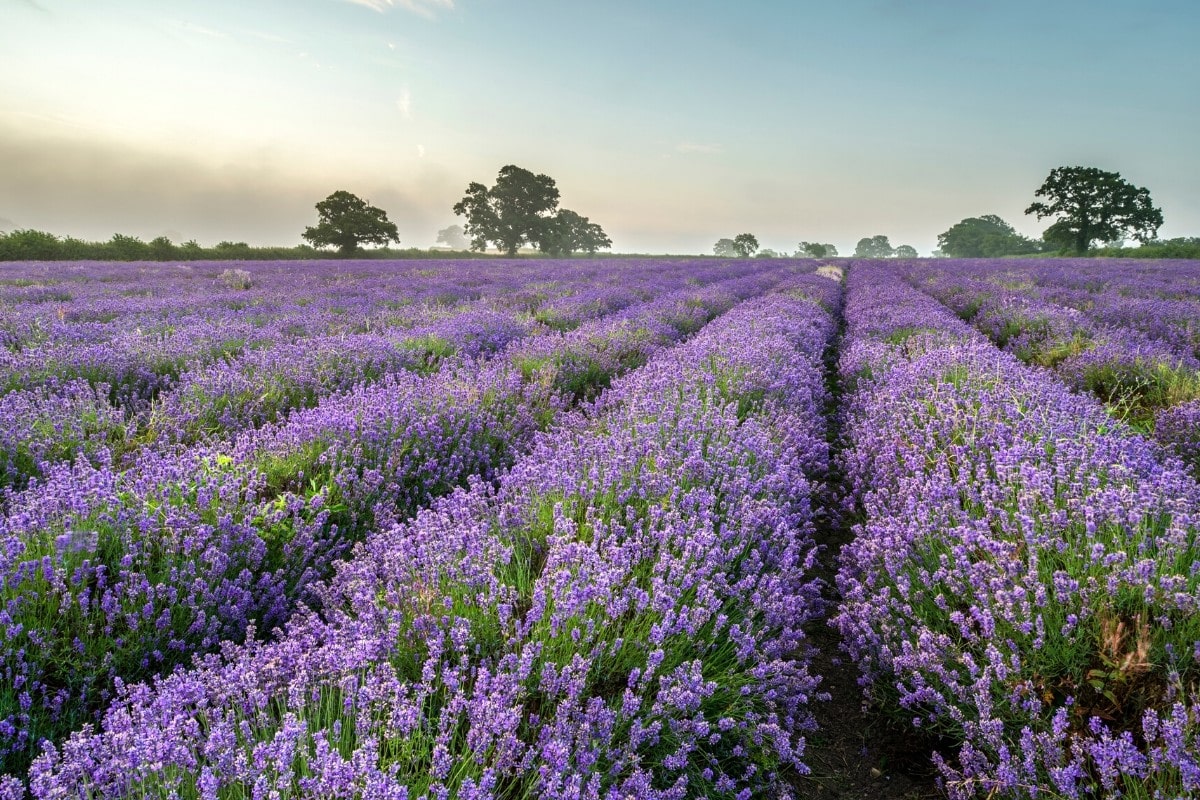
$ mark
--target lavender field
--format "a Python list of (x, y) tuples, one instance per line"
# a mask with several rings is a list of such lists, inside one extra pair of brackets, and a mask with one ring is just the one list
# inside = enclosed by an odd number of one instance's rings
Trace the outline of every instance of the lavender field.
[[(866, 726), (918, 743), (924, 760), (908, 796), (966, 798), (1190, 798), (1200, 786), (1200, 262), (1073, 260), (706, 260), (540, 260), (2, 264), (0, 280), (0, 798), (606, 798), (901, 797), (883, 778), (860, 785), (830, 767), (827, 751)], [(823, 722), (838, 686), (854, 686), (837, 730)]]

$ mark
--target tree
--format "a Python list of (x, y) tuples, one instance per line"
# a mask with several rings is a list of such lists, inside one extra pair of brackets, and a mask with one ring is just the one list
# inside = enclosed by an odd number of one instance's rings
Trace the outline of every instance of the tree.
[(489, 242), (493, 242), (510, 257), (515, 256), (519, 248), (526, 243), (539, 246), (543, 235), (548, 229), (546, 222), (548, 215), (556, 210), (560, 198), (554, 179), (511, 165), (500, 168), (496, 184), (490, 189), (479, 182), (471, 182), (463, 199), (453, 207), (454, 214), (466, 217), (465, 233), (471, 238), (471, 249), (485, 251)]
[(1038, 219), (1053, 216), (1060, 217), (1043, 236), (1048, 241), (1060, 244), (1068, 243), (1075, 254), (1085, 254), (1094, 240), (1108, 241), (1129, 236), (1143, 243), (1152, 240), (1163, 223), (1162, 210), (1154, 207), (1147, 189), (1133, 186), (1117, 173), (1104, 171), (1093, 167), (1060, 167), (1052, 170), (1034, 196), (1047, 198), (1047, 202), (1035, 201), (1026, 209), (1025, 214), (1036, 214)]
[(588, 218), (568, 209), (562, 209), (553, 217), (545, 220), (544, 229), (539, 238), (539, 249), (553, 256), (560, 257), (568, 257), (578, 250), (594, 254), (598, 249), (611, 247), (611, 241), (598, 224), (590, 222)]
[(316, 227), (307, 227), (301, 237), (316, 247), (337, 247), (341, 255), (353, 255), (361, 244), (385, 245), (389, 242), (399, 243), (398, 231), (394, 223), (389, 221), (385, 212), (347, 191), (339, 190), (315, 205), (320, 219)]
[(148, 245), (150, 250), (150, 256), (153, 260), (160, 261), (174, 260), (178, 255), (178, 250), (168, 237), (164, 236), (160, 236), (151, 240)]
[(915, 248), (909, 245), (898, 245), (893, 251), (893, 257), (900, 258), (917, 258), (919, 254)]
[(861, 258), (887, 258), (893, 256), (894, 252), (890, 244), (888, 237), (883, 235), (877, 235), (873, 237), (860, 239), (856, 246), (854, 256)]
[(756, 258), (779, 258), (780, 254), (776, 251), (770, 248), (765, 248), (756, 253)]
[(115, 233), (105, 247), (106, 254), (110, 259), (120, 261), (136, 261), (149, 260), (151, 256), (150, 246), (136, 237), (117, 233)]
[(754, 235), (747, 233), (742, 233), (734, 237), (733, 242), (733, 247), (735, 252), (738, 257), (746, 258), (752, 256), (759, 248), (759, 243)]
[(0, 237), (0, 260), (52, 260), (60, 257), (60, 244), (58, 238), (51, 233), (29, 229), (18, 229)]
[(716, 256), (727, 257), (735, 257), (737, 254), (733, 239), (723, 238), (716, 242), (713, 249)]
[(452, 225), (448, 227), (440, 230), (437, 235), (436, 243), (443, 243), (453, 250), (464, 250), (469, 247), (470, 241), (465, 234), (464, 228), (460, 225)]
[(966, 218), (938, 236), (939, 249), (943, 255), (958, 258), (990, 258), (1036, 252), (1040, 249), (1037, 243), (1017, 233), (1015, 229), (1000, 217), (988, 214), (977, 218)]
[(795, 257), (802, 258), (830, 258), (838, 256), (838, 251), (835, 245), (828, 243), (806, 242), (800, 242)]

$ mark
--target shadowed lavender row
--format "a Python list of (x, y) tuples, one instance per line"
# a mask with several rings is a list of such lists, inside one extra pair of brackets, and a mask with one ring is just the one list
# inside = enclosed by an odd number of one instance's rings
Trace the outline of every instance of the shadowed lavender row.
[(414, 519), (368, 539), (324, 591), (323, 613), (298, 615), (275, 643), (246, 645), (146, 687), (130, 687), (106, 714), (100, 733), (80, 733), (36, 764), (31, 785), (37, 797), (210, 797), (257, 794), (285, 797), (585, 797), (787, 796), (785, 772), (804, 769), (803, 751), (818, 680), (809, 674), (802, 626), (820, 612), (813, 565), (809, 495), (826, 466), (821, 355), (835, 328), (833, 317), (810, 300), (781, 294), (746, 303), (613, 386), (597, 403), (540, 440), (494, 490), (482, 484), (444, 499)]
[(1200, 791), (1200, 708), (1191, 691), (1200, 675), (1200, 575), (1195, 566), (1200, 517), (1200, 489), (1176, 461), (1160, 461), (1158, 451), (1086, 396), (1072, 394), (1048, 374), (1030, 369), (985, 341), (885, 268), (852, 271), (846, 311), (849, 340), (842, 366), (845, 377), (859, 376), (846, 410), (845, 471), (864, 516), (855, 540), (843, 550), (838, 578), (842, 599), (834, 621), (849, 655), (860, 665), (867, 696), (925, 732), (951, 740), (956, 749), (935, 759), (951, 798), (1016, 798), (1187, 797)]
[(54, 738), (85, 721), (105, 701), (116, 678), (140, 679), (181, 663), (229, 638), (239, 642), (250, 624), (266, 633), (286, 619), (309, 584), (327, 575), (333, 563), (368, 531), (395, 522), (474, 475), (490, 481), (567, 403), (595, 396), (615, 375), (644, 363), (649, 356), (728, 309), (741, 297), (759, 294), (777, 283), (787, 270), (778, 269), (697, 289), (682, 290), (572, 331), (512, 344), (495, 362), (467, 362), (427, 377), (403, 372), (294, 414), (284, 423), (244, 434), (229, 446), (196, 448), (180, 453), (145, 452), (128, 471), (82, 463), (53, 470), (46, 483), (18, 496), (0, 527), (5, 671), (14, 678), (10, 692), (0, 692), (0, 728), (7, 770), (18, 769), (42, 737)]

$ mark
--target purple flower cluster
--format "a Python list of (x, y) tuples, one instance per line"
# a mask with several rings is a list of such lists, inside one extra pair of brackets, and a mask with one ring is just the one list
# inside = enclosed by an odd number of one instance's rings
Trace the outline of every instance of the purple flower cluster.
[(46, 465), (82, 458), (97, 465), (105, 451), (126, 439), (127, 423), (124, 412), (110, 402), (108, 386), (102, 384), (94, 386), (83, 380), (72, 380), (62, 385), (11, 392), (0, 398), (3, 408), (0, 412), (0, 489), (22, 489), (31, 477), (43, 474)]
[[(838, 582), (842, 600), (833, 619), (873, 701), (906, 716), (921, 730), (948, 737), (959, 746), (936, 759), (950, 797), (1187, 797), (1200, 792), (1200, 699), (1193, 694), (1200, 671), (1200, 575), (1194, 564), (1200, 522), (1200, 487), (1173, 462), (1160, 460), (1156, 448), (1110, 417), (1096, 402), (999, 351), (886, 269), (856, 269), (849, 276), (844, 374), (859, 375), (870, 352), (871, 381), (860, 381), (846, 408), (844, 469), (863, 517), (855, 540), (842, 551)], [(905, 350), (916, 317), (936, 346)]]
[(1192, 468), (1194, 474), (1200, 477), (1200, 399), (1161, 410), (1155, 420), (1155, 439), (1165, 445)]
[(779, 282), (786, 270), (775, 269), (697, 289), (682, 289), (623, 311), (619, 319), (597, 319), (567, 333), (512, 342), (496, 360), (458, 362), (428, 376), (406, 371), (322, 400), (314, 408), (296, 411), (286, 421), (245, 432), (231, 442), (179, 451), (142, 451), (127, 470), (106, 462), (53, 467), (44, 483), (15, 497), (9, 514), (0, 523), (0, 621), (7, 627), (0, 654), (14, 691), (0, 693), (0, 739), (6, 764), (20, 765), (45, 737), (54, 739), (83, 722), (106, 702), (117, 679), (136, 680), (160, 673), (226, 641), (240, 641), (251, 626), (267, 634), (288, 618), (310, 584), (327, 576), (335, 562), (369, 531), (387, 527), (475, 476), (490, 482), (574, 397), (593, 397), (617, 375), (638, 365), (745, 296), (759, 294)]
[[(835, 330), (835, 317), (807, 297), (818, 295), (837, 305), (837, 289), (778, 275), (733, 285), (734, 295), (777, 282), (781, 292), (737, 306), (686, 344), (663, 350), (537, 441), (495, 487), (481, 483), (442, 499), (416, 517), (369, 536), (320, 591), (321, 612), (296, 615), (278, 641), (232, 646), (189, 671), (123, 689), (96, 732), (81, 732), (37, 760), (30, 780), (36, 797), (219, 796), (238, 794), (326, 797), (596, 797), (787, 796), (783, 770), (803, 770), (804, 734), (813, 727), (807, 706), (819, 694), (802, 628), (822, 611), (812, 566), (810, 493), (826, 469), (822, 356)], [(700, 298), (674, 305), (668, 318), (677, 325)]]

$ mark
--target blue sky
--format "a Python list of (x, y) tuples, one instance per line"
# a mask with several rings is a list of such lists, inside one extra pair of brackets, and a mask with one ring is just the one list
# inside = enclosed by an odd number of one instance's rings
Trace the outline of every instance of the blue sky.
[(316, 217), (313, 204), (338, 188), (352, 191), (387, 210), (406, 246), (430, 246), (439, 229), (459, 221), (450, 210), (470, 181), (490, 182), (509, 162), (556, 178), (565, 205), (601, 223), (621, 252), (708, 252), (717, 238), (752, 231), (765, 247), (791, 252), (801, 240), (833, 242), (846, 254), (860, 237), (881, 234), (929, 253), (939, 233), (964, 217), (996, 213), (1031, 235), (1046, 225), (1021, 214), (1051, 167), (1078, 164), (1114, 170), (1149, 191), (1166, 216), (1162, 236), (1200, 235), (1200, 159), (1195, 143), (1200, 126), (1200, 4), (1192, 0), (985, 2), (981, 0), (842, 0), (838, 2), (670, 0), (257, 0), (248, 3), (207, 0), (0, 0), (0, 229), (32, 227), (94, 240), (114, 234), (293, 245)]

